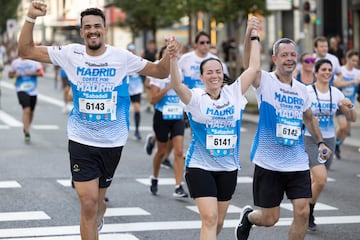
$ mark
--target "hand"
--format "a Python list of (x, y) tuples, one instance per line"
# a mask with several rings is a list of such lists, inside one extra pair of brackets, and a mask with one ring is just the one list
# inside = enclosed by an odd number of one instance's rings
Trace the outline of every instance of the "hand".
[(181, 45), (181, 43), (176, 40), (175, 37), (171, 37), (167, 39), (167, 51), (170, 56), (170, 58), (176, 58), (179, 52)]
[(341, 105), (347, 106), (348, 108), (352, 108), (353, 106), (353, 105), (350, 99), (346, 98), (343, 98), (341, 101)]
[(251, 32), (253, 30), (259, 30), (260, 22), (260, 21), (257, 17), (253, 16), (249, 18), (247, 24), (247, 32)]
[(41, 1), (32, 1), (29, 7), (28, 14), (28, 16), (35, 19), (35, 18), (39, 16), (43, 16), (46, 15), (47, 8), (47, 4)]
[[(324, 159), (324, 160), (329, 158), (332, 152), (330, 148), (328, 148), (326, 144), (322, 143), (321, 145), (320, 143), (319, 149), (319, 153), (321, 158)], [(323, 154), (323, 150), (325, 150), (326, 148), (326, 152), (327, 153)]]

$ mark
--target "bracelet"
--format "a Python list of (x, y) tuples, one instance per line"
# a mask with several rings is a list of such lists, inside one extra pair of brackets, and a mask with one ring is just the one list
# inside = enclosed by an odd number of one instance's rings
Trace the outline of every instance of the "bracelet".
[(319, 148), (321, 144), (325, 144), (326, 145), (324, 141), (320, 141), (319, 143), (318, 141), (318, 148)]
[(251, 36), (250, 39), (251, 41), (256, 40), (259, 42), (260, 42), (260, 40), (259, 36)]
[(26, 16), (25, 18), (25, 22), (26, 20), (27, 22), (35, 24), (36, 21), (37, 20), (28, 16)]

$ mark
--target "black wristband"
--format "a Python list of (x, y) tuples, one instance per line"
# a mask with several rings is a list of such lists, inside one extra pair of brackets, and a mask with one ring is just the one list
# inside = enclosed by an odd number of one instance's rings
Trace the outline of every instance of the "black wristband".
[(251, 36), (250, 38), (251, 42), (253, 40), (258, 40), (256, 41), (260, 42), (260, 40), (259, 36)]
[(321, 144), (325, 144), (326, 146), (325, 142), (321, 141), (319, 142), (318, 143), (318, 148), (319, 148)]

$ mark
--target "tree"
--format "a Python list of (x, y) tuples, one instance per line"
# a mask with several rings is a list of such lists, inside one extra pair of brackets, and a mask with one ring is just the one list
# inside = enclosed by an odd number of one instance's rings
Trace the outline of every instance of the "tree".
[(121, 8), (127, 15), (125, 23), (129, 27), (132, 32), (134, 36), (138, 36), (141, 32), (145, 33), (149, 31), (151, 32), (156, 42), (156, 33), (159, 28), (163, 28), (172, 26), (175, 23), (182, 17), (184, 16), (182, 8), (182, 0), (114, 0), (114, 5)]
[(0, 13), (0, 17), (1, 15), (0, 22), (0, 32), (2, 36), (5, 33), (7, 25), (7, 20), (12, 18), (15, 19), (17, 18), (16, 13), (18, 7), (20, 2), (20, 0), (10, 0), (12, 1), (6, 0), (0, 0), (0, 6), (1, 4)]
[[(259, 14), (263, 16), (269, 15), (270, 13), (266, 8), (266, 0), (210, 0), (207, 5), (207, 11), (211, 18), (217, 19), (217, 22), (231, 23), (233, 27), (236, 46), (238, 46), (242, 39), (240, 39), (240, 31), (244, 28), (242, 28), (246, 22), (249, 14)], [(241, 61), (239, 54), (239, 51), (235, 50), (236, 59), (234, 59), (236, 68), (233, 74), (236, 76), (238, 76), (242, 70)]]

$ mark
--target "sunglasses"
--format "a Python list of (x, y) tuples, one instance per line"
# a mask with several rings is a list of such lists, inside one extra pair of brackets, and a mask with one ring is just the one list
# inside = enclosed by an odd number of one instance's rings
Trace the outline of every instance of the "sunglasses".
[(202, 45), (206, 44), (210, 44), (210, 41), (201, 41), (198, 43)]
[(303, 62), (308, 64), (311, 63), (315, 63), (315, 60), (317, 59), (310, 57), (305, 59), (304, 58)]

